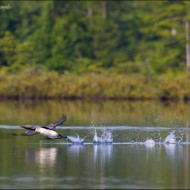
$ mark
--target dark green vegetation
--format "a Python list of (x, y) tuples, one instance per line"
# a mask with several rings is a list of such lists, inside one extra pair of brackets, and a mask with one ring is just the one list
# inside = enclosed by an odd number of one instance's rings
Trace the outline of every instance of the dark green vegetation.
[(59, 74), (56, 72), (46, 72), (38, 68), (34, 69), (23, 70), (17, 75), (13, 74), (1, 73), (0, 76), (0, 94), (1, 98), (30, 98), (34, 99), (49, 98), (90, 99), (136, 99), (140, 100), (149, 99), (169, 99), (178, 100), (182, 99), (187, 100), (190, 98), (190, 90), (189, 86), (190, 82), (190, 77), (187, 75), (176, 76), (175, 78), (172, 76), (156, 76), (153, 80), (149, 81), (142, 75), (127, 75), (111, 73), (93, 74), (85, 73), (80, 75), (70, 74), (72, 73)]
[[(184, 99), (186, 100), (190, 98), (190, 77), (188, 71), (190, 67), (189, 25), (190, 15), (190, 1), (184, 1), (101, 1), (58, 1), (0, 1), (0, 22), (0, 97), (21, 98), (90, 98), (143, 99)], [(2, 6), (9, 5), (9, 9), (2, 9)]]

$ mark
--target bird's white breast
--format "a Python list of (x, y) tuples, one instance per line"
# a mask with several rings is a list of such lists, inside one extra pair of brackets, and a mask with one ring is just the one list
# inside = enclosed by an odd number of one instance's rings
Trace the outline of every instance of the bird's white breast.
[(35, 131), (50, 138), (54, 138), (58, 137), (58, 133), (55, 131), (43, 128), (39, 127), (40, 128), (36, 128)]

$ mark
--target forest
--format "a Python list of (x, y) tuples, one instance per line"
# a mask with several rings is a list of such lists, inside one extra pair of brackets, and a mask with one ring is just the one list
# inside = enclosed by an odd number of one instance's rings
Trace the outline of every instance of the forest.
[(0, 1), (0, 98), (65, 98), (136, 99), (175, 99), (190, 100), (190, 28), (189, 24), (190, 18), (190, 1), (162, 0), (164, 1), (110, 1), (106, 0), (90, 1), (75, 0), (73, 1), (66, 0), (38, 1), (13, 1)]

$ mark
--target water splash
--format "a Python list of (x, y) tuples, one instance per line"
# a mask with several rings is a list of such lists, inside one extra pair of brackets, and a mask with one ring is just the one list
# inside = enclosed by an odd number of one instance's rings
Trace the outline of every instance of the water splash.
[(101, 136), (99, 136), (97, 135), (97, 131), (95, 127), (94, 137), (93, 138), (93, 143), (99, 143), (97, 144), (102, 143), (113, 143), (112, 133), (108, 130), (109, 129), (104, 128)]
[(176, 131), (178, 132), (176, 135), (176, 140), (177, 138), (178, 142), (181, 142), (184, 138), (184, 131), (180, 130)]
[(155, 141), (154, 140), (150, 138), (151, 139), (147, 139), (144, 143), (146, 145), (151, 145), (149, 144), (154, 145), (155, 145)]
[(176, 143), (176, 138), (174, 133), (176, 132), (174, 131), (170, 132), (170, 134), (165, 138), (164, 142), (167, 143), (172, 143), (170, 144)]
[(94, 139), (93, 137), (93, 142), (98, 143), (99, 143), (103, 142), (103, 138), (102, 137), (98, 137), (97, 135), (97, 131), (95, 129)]
[(67, 139), (65, 140), (68, 140), (72, 142), (74, 144), (80, 144), (84, 143), (84, 141), (86, 137), (86, 136), (82, 138), (77, 134), (77, 136), (75, 137), (71, 136), (67, 136)]

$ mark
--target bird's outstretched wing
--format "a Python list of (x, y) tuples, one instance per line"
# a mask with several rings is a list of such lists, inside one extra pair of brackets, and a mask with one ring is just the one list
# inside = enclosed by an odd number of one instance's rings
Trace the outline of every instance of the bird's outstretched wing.
[(25, 125), (23, 126), (19, 126), (21, 127), (28, 130), (29, 130), (33, 131), (37, 128), (42, 126), (32, 125)]
[(52, 130), (55, 130), (56, 126), (60, 125), (61, 124), (66, 121), (66, 116), (65, 115), (63, 116), (62, 117), (59, 121), (52, 123), (48, 124), (48, 125), (42, 127), (44, 128)]
[(32, 136), (38, 134), (38, 132), (31, 130), (25, 132), (24, 133), (18, 134), (13, 133), (14, 136)]

